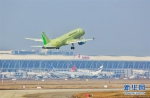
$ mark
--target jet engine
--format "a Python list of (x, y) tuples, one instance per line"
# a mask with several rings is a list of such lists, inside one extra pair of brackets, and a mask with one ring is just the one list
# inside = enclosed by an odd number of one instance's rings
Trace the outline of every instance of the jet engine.
[(79, 45), (82, 45), (86, 43), (87, 42), (78, 42)]

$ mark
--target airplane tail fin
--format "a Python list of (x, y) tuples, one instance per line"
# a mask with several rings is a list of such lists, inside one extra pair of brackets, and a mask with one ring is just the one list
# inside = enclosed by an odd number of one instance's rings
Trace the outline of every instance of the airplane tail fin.
[(103, 67), (103, 66), (104, 65), (100, 66), (101, 67), (97, 70), (101, 72)]
[(44, 45), (45, 45), (50, 42), (50, 40), (43, 31), (42, 33), (42, 37)]
[(76, 68), (76, 66), (73, 66), (71, 70), (70, 71), (70, 72), (74, 72)]
[(55, 71), (55, 69), (52, 65), (50, 67), (50, 71)]

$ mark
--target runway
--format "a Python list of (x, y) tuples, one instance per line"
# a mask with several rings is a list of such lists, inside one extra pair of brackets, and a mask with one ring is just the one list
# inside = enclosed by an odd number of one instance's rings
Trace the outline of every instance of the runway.
[[(69, 81), (61, 80), (47, 80), (43, 81), (39, 80), (17, 80), (15, 83), (10, 80), (4, 80), (6, 81), (2, 83), (4, 84), (0, 84), (0, 98), (71, 98), (72, 96), (73, 95), (77, 93), (95, 92), (112, 91), (122, 91), (124, 90), (123, 86), (125, 85), (123, 84), (141, 84), (141, 83), (146, 85), (146, 90), (150, 90), (150, 87), (149, 80), (139, 80), (141, 81), (133, 80), (123, 80), (105, 79), (101, 79), (93, 80), (85, 81), (84, 79), (82, 80), (67, 80)], [(108, 86), (108, 88), (104, 88), (104, 84)], [(41, 87), (43, 87), (40, 89), (35, 89), (40, 86)], [(25, 86), (25, 88), (22, 88), (22, 86)]]
[[(42, 89), (38, 90), (40, 89), (36, 90), (1, 90), (0, 93), (0, 98), (26, 98), (28, 97), (23, 97), (23, 96), (28, 94), (43, 93), (49, 93), (43, 96), (41, 96), (39, 97), (46, 98), (71, 98), (71, 97), (74, 93), (83, 92), (99, 91), (112, 91), (123, 90), (123, 88), (121, 89)], [(31, 96), (30, 98), (32, 98)]]

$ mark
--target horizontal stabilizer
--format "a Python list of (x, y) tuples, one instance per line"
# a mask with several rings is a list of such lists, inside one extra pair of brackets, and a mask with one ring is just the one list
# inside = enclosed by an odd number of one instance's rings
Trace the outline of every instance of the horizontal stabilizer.
[(38, 47), (42, 48), (44, 46), (30, 46), (33, 47)]
[(30, 40), (36, 41), (39, 42), (43, 42), (43, 40), (42, 39), (32, 38), (28, 38), (24, 37), (25, 39)]

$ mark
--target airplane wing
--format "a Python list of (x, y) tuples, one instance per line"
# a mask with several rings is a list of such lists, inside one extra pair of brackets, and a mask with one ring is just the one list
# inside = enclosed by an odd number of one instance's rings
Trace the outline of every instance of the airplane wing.
[(26, 38), (24, 39), (31, 40), (39, 42), (43, 42), (43, 40), (42, 39), (32, 38), (28, 38), (24, 37)]
[(91, 39), (87, 39), (81, 38), (83, 39), (77, 39), (69, 41), (67, 41), (67, 44), (71, 44), (81, 42), (86, 42), (87, 41), (94, 40), (96, 38)]

